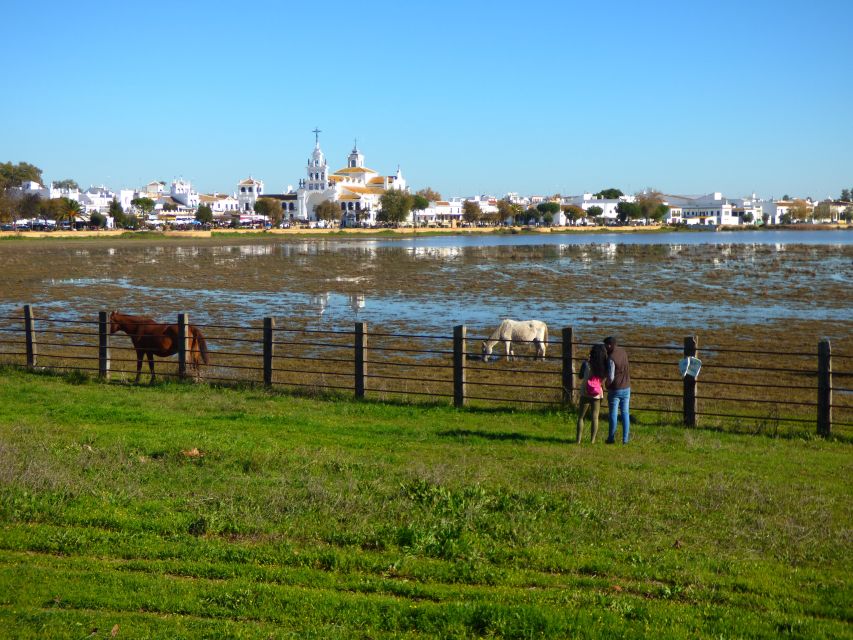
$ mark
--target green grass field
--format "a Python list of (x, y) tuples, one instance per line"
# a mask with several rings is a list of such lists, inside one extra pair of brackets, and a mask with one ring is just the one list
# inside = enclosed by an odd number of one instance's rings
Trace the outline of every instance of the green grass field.
[(853, 555), (851, 551), (853, 444), (739, 435), (647, 423), (636, 425), (630, 446), (574, 445), (573, 415), (558, 412), (480, 411), (309, 398), (180, 384), (134, 387), (3, 369), (0, 373), (0, 636), (14, 638), (271, 638), (496, 637), (664, 638), (853, 637)]

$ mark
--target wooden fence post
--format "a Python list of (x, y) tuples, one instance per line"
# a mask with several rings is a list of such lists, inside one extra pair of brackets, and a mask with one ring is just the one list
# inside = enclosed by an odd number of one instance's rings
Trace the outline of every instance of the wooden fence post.
[(34, 326), (34, 317), (31, 305), (27, 304), (24, 308), (25, 342), (26, 340), (26, 364), (27, 368), (32, 369), (37, 365), (37, 341)]
[(354, 347), (354, 377), (355, 397), (361, 399), (365, 398), (365, 378), (367, 371), (367, 327), (365, 322), (355, 322)]
[(573, 406), (575, 403), (575, 386), (574, 367), (573, 362), (575, 358), (575, 345), (573, 339), (573, 327), (566, 327), (562, 329), (562, 402)]
[(265, 317), (263, 320), (263, 382), (266, 387), (271, 387), (273, 379), (273, 368), (274, 346), (273, 333), (274, 335), (274, 319), (271, 317)]
[(453, 384), (454, 406), (460, 408), (466, 405), (466, 337), (467, 331), (465, 325), (454, 326), (453, 333)]
[(98, 321), (99, 350), (98, 351), (98, 374), (99, 378), (106, 380), (110, 377), (110, 360), (109, 321), (107, 311), (100, 311)]
[(824, 338), (819, 341), (818, 346), (818, 399), (817, 422), (817, 432), (819, 436), (827, 437), (831, 436), (832, 414), (832, 377), (831, 354), (831, 344), (829, 340)]
[[(697, 427), (697, 408), (696, 389), (697, 387), (696, 378), (690, 375), (683, 376), (683, 421), (685, 426), (690, 427)], [(683, 353), (684, 357), (697, 357), (698, 338), (695, 336), (688, 336), (684, 338), (684, 349)]]
[(178, 376), (183, 379), (187, 376), (187, 342), (189, 337), (188, 320), (187, 314), (183, 313), (178, 313)]

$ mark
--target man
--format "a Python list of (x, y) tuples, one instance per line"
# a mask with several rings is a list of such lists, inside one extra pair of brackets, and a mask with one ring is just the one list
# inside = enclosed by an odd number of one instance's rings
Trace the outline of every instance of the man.
[(611, 336), (604, 339), (604, 344), (608, 354), (608, 373), (607, 380), (609, 415), (609, 431), (606, 443), (611, 444), (615, 442), (618, 415), (621, 410), (622, 424), (622, 443), (627, 444), (629, 440), (630, 422), (629, 406), (630, 402), (630, 381), (628, 357), (625, 349), (619, 346), (616, 338)]

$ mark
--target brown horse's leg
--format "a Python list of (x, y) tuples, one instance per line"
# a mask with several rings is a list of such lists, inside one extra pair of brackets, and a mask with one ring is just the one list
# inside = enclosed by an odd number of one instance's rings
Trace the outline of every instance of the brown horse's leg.
[(149, 351), (146, 355), (147, 355), (150, 372), (151, 376), (150, 383), (153, 384), (155, 380), (154, 363), (154, 358), (153, 353)]
[(136, 376), (135, 383), (138, 384), (140, 379), (143, 357), (143, 352), (139, 349), (136, 350), (137, 356), (137, 372)]

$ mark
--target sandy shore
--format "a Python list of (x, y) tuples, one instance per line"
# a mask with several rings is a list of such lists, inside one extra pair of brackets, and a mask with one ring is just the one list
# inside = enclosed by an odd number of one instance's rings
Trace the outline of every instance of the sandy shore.
[[(506, 229), (490, 227), (420, 228), (416, 231), (406, 227), (381, 229), (365, 228), (295, 228), (262, 230), (252, 229), (219, 229), (211, 231), (188, 231), (140, 232), (140, 238), (164, 237), (185, 238), (207, 238), (240, 235), (259, 237), (308, 235), (312, 236), (335, 235), (383, 235), (390, 234), (413, 235), (417, 234), (432, 235), (454, 235), (504, 233), (537, 233), (541, 234), (558, 233), (652, 233), (667, 230), (684, 230), (683, 228), (669, 227), (661, 225), (641, 226), (573, 226), (529, 227)], [(13, 237), (28, 238), (109, 238), (123, 237), (133, 239), (135, 232), (124, 230), (81, 230), (79, 231), (30, 231), (24, 232), (8, 231), (0, 232), (0, 239)], [(844, 230), (852, 227), (848, 223), (775, 226), (772, 230)], [(762, 230), (750, 227), (723, 227), (724, 231)], [(699, 232), (710, 232), (712, 229), (690, 229)]]
[[(139, 232), (140, 237), (149, 237), (206, 238), (239, 235), (255, 236), (334, 235), (381, 235), (392, 234), (411, 235), (418, 234), (441, 235), (453, 235), (503, 233), (593, 233), (602, 231), (620, 233), (654, 232), (666, 228), (659, 225), (641, 226), (609, 227), (600, 226), (572, 227), (566, 226), (513, 228), (513, 230), (490, 227), (426, 228), (419, 228), (416, 232), (407, 227), (374, 229), (376, 228), (305, 228), (299, 227), (263, 230), (253, 229), (220, 229), (209, 231), (182, 231), (174, 230), (159, 232), (155, 231)], [(78, 231), (32, 231), (20, 232), (10, 231), (0, 232), (0, 238), (9, 237), (34, 238), (90, 238), (100, 237), (109, 238), (122, 237), (133, 238), (137, 233), (125, 230), (80, 230)]]

